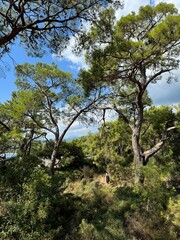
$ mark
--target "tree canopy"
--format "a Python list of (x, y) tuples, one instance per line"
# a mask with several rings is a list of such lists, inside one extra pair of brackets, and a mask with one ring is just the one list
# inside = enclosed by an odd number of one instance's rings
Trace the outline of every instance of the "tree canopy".
[[(158, 240), (180, 240), (180, 216), (179, 212), (180, 200), (180, 181), (179, 176), (180, 164), (180, 104), (175, 106), (153, 106), (153, 101), (148, 94), (148, 86), (159, 81), (164, 76), (170, 76), (169, 81), (174, 77), (172, 70), (178, 68), (179, 60), (179, 14), (172, 4), (159, 3), (154, 9), (149, 6), (141, 7), (138, 13), (132, 13), (116, 22), (113, 8), (109, 8), (99, 14), (88, 34), (79, 34), (79, 39), (87, 52), (88, 70), (82, 70), (76, 80), (71, 73), (61, 71), (56, 64), (39, 63), (35, 64), (26, 63), (16, 66), (16, 79), (17, 91), (13, 92), (11, 99), (0, 105), (0, 239), (25, 240), (58, 240)], [(27, 40), (27, 46), (34, 56), (38, 41), (39, 48), (44, 41), (44, 48), (36, 54), (41, 55), (46, 47), (56, 50), (56, 43), (52, 40), (59, 36), (61, 41), (77, 30), (81, 19), (91, 19), (97, 10), (103, 10), (106, 3), (111, 1), (29, 1), (23, 0), (5, 1), (1, 3), (2, 10), (0, 16), (6, 25), (0, 24), (2, 29), (0, 40), (8, 41), (1, 48), (6, 52), (17, 36), (23, 42)], [(96, 120), (101, 118), (98, 132), (66, 142), (64, 139), (71, 126), (78, 120), (88, 125)], [(106, 116), (108, 110), (116, 116), (108, 122)], [(37, 26), (33, 23), (37, 17), (40, 21)], [(12, 37), (9, 43), (8, 36)], [(79, 129), (75, 127), (77, 134)]]
[(64, 47), (66, 46), (70, 36), (74, 34), (82, 32), (82, 21), (94, 21), (102, 8), (107, 6), (108, 3), (113, 3), (117, 6), (120, 1), (104, 0), (93, 0), (69, 1), (71, 0), (62, 1), (56, 0), (52, 1), (46, 0), (35, 0), (31, 1), (23, 0), (13, 0), (9, 1), (3, 0), (0, 6), (0, 27), (1, 31), (0, 36), (1, 57), (5, 52), (10, 51), (11, 44), (14, 44), (16, 39), (23, 45), (29, 54), (35, 56), (42, 56), (49, 47), (53, 53), (61, 52)]
[(98, 86), (106, 88), (110, 96), (108, 108), (114, 109), (117, 113), (128, 125), (132, 132), (132, 145), (134, 153), (134, 160), (136, 165), (142, 164), (146, 164), (150, 157), (158, 151), (163, 145), (165, 138), (149, 150), (144, 151), (140, 142), (140, 138), (144, 116), (144, 109), (152, 104), (148, 94), (147, 90), (150, 83), (155, 83), (162, 78), (163, 74), (169, 73), (168, 82), (175, 78), (172, 71), (179, 67), (180, 37), (180, 16), (173, 4), (161, 3), (154, 8), (147, 6), (140, 8), (138, 14), (132, 13), (123, 17), (114, 25), (113, 20), (113, 11), (109, 11), (111, 18), (107, 18), (107, 15), (102, 15), (101, 24), (106, 27), (109, 26), (107, 32), (101, 31), (94, 25), (89, 34), (89, 38), (84, 39), (87, 44), (87, 59), (91, 69), (87, 71), (81, 71), (80, 76), (80, 80), (84, 85), (88, 93)]
[[(16, 66), (17, 77), (16, 84), (19, 89), (25, 91), (30, 91), (34, 96), (34, 100), (31, 104), (30, 108), (24, 109), (24, 112), (27, 117), (31, 119), (38, 128), (43, 129), (47, 133), (51, 133), (54, 138), (54, 148), (51, 157), (52, 163), (51, 170), (53, 173), (57, 154), (61, 143), (66, 133), (72, 125), (77, 119), (84, 121), (85, 119), (88, 121), (87, 113), (93, 110), (94, 106), (100, 102), (102, 98), (98, 90), (92, 97), (87, 98), (84, 96), (84, 92), (82, 88), (72, 77), (70, 73), (66, 73), (62, 71), (54, 64), (50, 65), (41, 63), (37, 63), (36, 65), (26, 63), (26, 64)], [(64, 127), (60, 126), (64, 124)]]

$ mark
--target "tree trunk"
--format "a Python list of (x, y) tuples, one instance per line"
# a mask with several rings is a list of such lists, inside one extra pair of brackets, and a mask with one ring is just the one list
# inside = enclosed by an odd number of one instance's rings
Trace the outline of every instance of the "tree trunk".
[(54, 174), (54, 169), (56, 161), (56, 160), (58, 153), (60, 144), (59, 141), (57, 142), (55, 142), (53, 151), (51, 155), (51, 160), (50, 171), (50, 175), (53, 176)]
[[(132, 129), (132, 145), (134, 156), (135, 174), (135, 183), (139, 183), (141, 180), (142, 175), (141, 174), (141, 166), (143, 166), (147, 165), (148, 161), (149, 161), (150, 157), (154, 156), (157, 152), (161, 149), (165, 142), (168, 138), (167, 136), (161, 139), (155, 146), (150, 149), (146, 151), (143, 151), (139, 143), (140, 135), (141, 124), (139, 124), (137, 128), (137, 126)], [(166, 129), (165, 130), (166, 133), (176, 128), (177, 127), (173, 126)]]
[(134, 159), (135, 175), (135, 183), (139, 183), (141, 175), (140, 169), (143, 164), (143, 156), (141, 148), (139, 142), (140, 133), (140, 129), (138, 127), (134, 127), (136, 128), (133, 128), (132, 139), (132, 146), (134, 155)]
[(83, 109), (82, 109), (75, 115), (67, 126), (62, 133), (60, 137), (59, 134), (59, 130), (58, 126), (54, 120), (52, 121), (54, 121), (54, 125), (56, 125), (56, 130), (55, 137), (56, 141), (55, 142), (53, 151), (51, 155), (51, 160), (50, 173), (53, 177), (54, 173), (54, 169), (56, 161), (57, 153), (58, 155), (59, 148), (63, 140), (66, 133), (69, 129), (71, 126), (79, 116), (91, 106), (94, 104), (94, 101), (92, 102), (87, 106)]

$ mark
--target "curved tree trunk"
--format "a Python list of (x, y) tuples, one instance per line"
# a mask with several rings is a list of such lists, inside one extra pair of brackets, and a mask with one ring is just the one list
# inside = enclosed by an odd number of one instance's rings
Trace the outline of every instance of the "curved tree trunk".
[(55, 166), (58, 153), (60, 144), (58, 140), (57, 142), (55, 142), (53, 151), (51, 155), (51, 160), (50, 171), (50, 175), (53, 176), (54, 174), (55, 169), (54, 168)]
[[(71, 120), (64, 130), (60, 136), (59, 132), (59, 128), (57, 123), (53, 120), (54, 121), (54, 125), (56, 126), (55, 138), (56, 139), (55, 142), (53, 151), (51, 155), (51, 160), (50, 173), (53, 177), (54, 173), (54, 169), (56, 161), (56, 160), (60, 146), (67, 132), (72, 125), (75, 121), (80, 115), (88, 110), (98, 99), (96, 99), (89, 103), (88, 105), (83, 108), (78, 112), (75, 115)], [(51, 113), (51, 118), (53, 119), (53, 117)]]

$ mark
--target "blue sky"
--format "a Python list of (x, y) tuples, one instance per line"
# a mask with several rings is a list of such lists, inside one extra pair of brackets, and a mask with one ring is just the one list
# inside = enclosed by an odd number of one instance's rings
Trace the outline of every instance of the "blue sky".
[(48, 53), (47, 53), (42, 57), (44, 58), (35, 58), (27, 56), (25, 50), (18, 44), (14, 46), (13, 47), (9, 55), (7, 53), (2, 59), (2, 61), (0, 61), (0, 68), (1, 66), (0, 73), (0, 84), (1, 88), (0, 101), (1, 103), (7, 100), (11, 99), (11, 93), (16, 90), (16, 87), (14, 83), (16, 78), (15, 73), (15, 65), (20, 64), (22, 64), (26, 62), (34, 64), (38, 62), (42, 62), (50, 64), (53, 62), (55, 62), (61, 70), (70, 72), (75, 76), (76, 76), (78, 72), (78, 68), (74, 67), (72, 70), (72, 65), (75, 65), (69, 61), (65, 59), (61, 60), (61, 61), (57, 58), (55, 58), (52, 54)]
[[(53, 62), (55, 62), (61, 70), (72, 72), (75, 77), (81, 67), (87, 67), (85, 63), (84, 56), (75, 56), (71, 51), (75, 40), (71, 37), (70, 43), (68, 47), (64, 53), (64, 58), (60, 59), (56, 58), (55, 55), (48, 53), (41, 58), (37, 58), (27, 57), (25, 50), (21, 46), (17, 45), (13, 47), (10, 53), (10, 56), (5, 55), (0, 62), (1, 71), (0, 69), (0, 84), (1, 88), (0, 100), (1, 103), (5, 101), (10, 99), (12, 91), (16, 90), (14, 83), (15, 79), (14, 64), (21, 64), (26, 62), (33, 63), (39, 62), (39, 61), (51, 64)], [(180, 82), (175, 82), (171, 84), (167, 84), (164, 78), (156, 84), (150, 85), (149, 90), (150, 95), (153, 100), (154, 105), (172, 105), (180, 102)], [(117, 19), (124, 15), (128, 14), (132, 11), (138, 11), (140, 6), (149, 4), (150, 0), (124, 0), (124, 9), (120, 9), (116, 14)], [(77, 122), (72, 127), (67, 136), (67, 138), (75, 137), (87, 134), (90, 130), (93, 132), (97, 130), (97, 126), (87, 127)], [(164, 0), (163, 2), (173, 3), (178, 8), (180, 13), (180, 0)], [(159, 3), (160, 1), (155, 0), (155, 4)], [(175, 72), (179, 75), (180, 71)]]

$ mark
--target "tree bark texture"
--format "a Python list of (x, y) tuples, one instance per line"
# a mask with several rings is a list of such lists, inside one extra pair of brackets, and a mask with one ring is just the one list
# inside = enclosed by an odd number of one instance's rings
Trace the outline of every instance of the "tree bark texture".
[(139, 143), (140, 129), (136, 127), (134, 129), (133, 127), (132, 140), (132, 146), (134, 155), (134, 159), (135, 175), (135, 183), (138, 183), (140, 179), (141, 172), (140, 169), (143, 164), (143, 156), (141, 148)]

